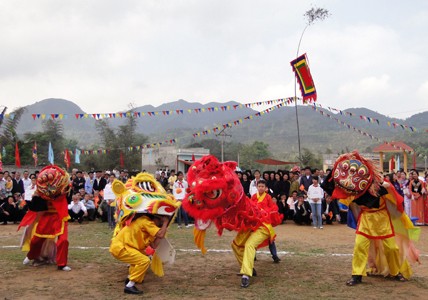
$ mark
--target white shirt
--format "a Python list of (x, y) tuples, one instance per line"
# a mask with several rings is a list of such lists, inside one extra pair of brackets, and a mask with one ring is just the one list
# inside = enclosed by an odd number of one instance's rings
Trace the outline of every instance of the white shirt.
[(32, 186), (30, 183), (30, 186), (26, 187), (25, 186), (24, 200), (29, 201), (33, 200), (32, 199), (32, 197), (37, 188), (37, 185)]
[(174, 183), (173, 188), (173, 194), (177, 201), (178, 200), (183, 200), (185, 196), (188, 185), (187, 181), (183, 180), (184, 181), (178, 181), (178, 180)]
[(294, 212), (295, 208), (295, 199), (294, 201), (293, 197), (289, 197), (287, 200), (287, 204), (289, 205), (290, 210), (293, 210)]
[(112, 190), (112, 183), (107, 183), (104, 189), (104, 199), (107, 200), (115, 200), (116, 198), (116, 197)]
[(31, 179), (29, 178), (25, 179), (25, 178), (22, 179), (23, 183), (25, 192), (30, 185), (31, 187)]
[(249, 191), (250, 195), (252, 196), (258, 192), (257, 187), (258, 181), (262, 180), (260, 178), (259, 180), (253, 179), (250, 184)]
[[(307, 194), (309, 203), (317, 203), (321, 204), (321, 200), (324, 196), (324, 192), (322, 188), (318, 185), (316, 188), (313, 184), (309, 186)], [(319, 200), (317, 202), (313, 201), (314, 198), (319, 198)]]
[(85, 214), (87, 211), (87, 210), (83, 203), (80, 201), (76, 203), (73, 201), (68, 205), (68, 209), (73, 211), (73, 212), (77, 214), (78, 213), (82, 210)]

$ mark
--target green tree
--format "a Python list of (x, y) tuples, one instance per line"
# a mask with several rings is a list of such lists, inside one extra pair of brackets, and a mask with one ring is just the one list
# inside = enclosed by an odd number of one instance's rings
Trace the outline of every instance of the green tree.
[[(13, 118), (9, 117), (5, 122), (1, 123), (0, 145), (5, 148), (7, 155), (2, 158), (3, 164), (15, 164), (15, 145), (18, 141), (18, 147), (21, 148), (22, 144), (19, 140), (18, 135), (17, 137), (16, 129), (24, 112), (25, 112), (25, 108), (21, 107), (12, 112)], [(6, 108), (3, 109), (3, 115), (6, 111)], [(22, 159), (21, 164), (25, 163)]]
[(309, 166), (313, 168), (321, 168), (322, 166), (322, 160), (320, 156), (315, 154), (308, 149), (307, 148), (303, 148), (303, 152), (301, 157), (300, 159), (297, 157), (299, 160), (302, 166)]
[[(27, 164), (33, 164), (32, 150), (34, 146), (34, 143), (37, 143), (37, 147), (38, 165), (43, 166), (49, 164), (48, 155), (49, 143), (51, 143), (54, 155), (54, 163), (65, 168), (65, 164), (64, 160), (65, 148), (72, 152), (77, 147), (78, 141), (71, 139), (66, 139), (64, 136), (63, 126), (62, 122), (53, 120), (47, 120), (42, 123), (43, 131), (31, 133), (24, 133), (24, 144), (20, 152)], [(71, 161), (70, 168), (76, 167), (74, 164), (74, 160), (72, 155), (70, 155)]]
[(106, 149), (108, 149), (108, 153), (99, 155), (93, 155), (82, 157), (82, 164), (88, 168), (93, 168), (108, 169), (119, 168), (120, 164), (120, 153), (122, 153), (124, 160), (124, 167), (130, 170), (141, 170), (141, 151), (134, 150), (129, 152), (128, 147), (131, 146), (141, 145), (148, 142), (148, 138), (145, 136), (137, 132), (137, 122), (135, 117), (132, 117), (133, 112), (131, 109), (131, 117), (127, 117), (124, 124), (120, 125), (116, 130), (110, 127), (108, 120), (100, 120), (96, 122), (96, 128), (101, 138), (101, 146)]
[(271, 156), (271, 153), (269, 149), (269, 145), (263, 142), (257, 141), (250, 145), (245, 145), (241, 147), (240, 154), (240, 160), (241, 168), (246, 169), (250, 169), (259, 168), (262, 166), (254, 161), (257, 160), (267, 158)]

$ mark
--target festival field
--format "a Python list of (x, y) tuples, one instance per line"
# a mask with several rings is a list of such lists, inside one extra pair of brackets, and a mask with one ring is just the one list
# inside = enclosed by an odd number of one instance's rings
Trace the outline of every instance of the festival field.
[(240, 286), (239, 267), (231, 251), (230, 244), (235, 233), (227, 232), (219, 238), (213, 229), (207, 235), (207, 245), (210, 250), (204, 257), (195, 248), (192, 241), (192, 229), (177, 229), (175, 225), (170, 228), (169, 239), (177, 250), (176, 264), (165, 266), (165, 277), (161, 278), (155, 277), (150, 270), (143, 284), (137, 286), (145, 292), (143, 296), (125, 295), (123, 291), (123, 282), (127, 274), (127, 267), (110, 256), (108, 249), (111, 234), (105, 223), (70, 224), (69, 229), (70, 250), (69, 255), (69, 264), (72, 268), (71, 272), (57, 271), (55, 265), (34, 267), (21, 265), (25, 255), (18, 248), (21, 232), (16, 232), (17, 225), (0, 226), (0, 268), (1, 272), (0, 299), (135, 299), (139, 298), (164, 299), (311, 299), (354, 299), (358, 298), (373, 299), (427, 299), (428, 291), (428, 243), (426, 238), (428, 227), (422, 227), (422, 239), (417, 245), (421, 252), (421, 265), (414, 266), (414, 275), (410, 281), (404, 283), (377, 277), (363, 278), (364, 283), (355, 287), (345, 287), (345, 281), (350, 278), (354, 232), (343, 225), (326, 226), (321, 230), (287, 224), (277, 227), (277, 247), (280, 252), (281, 264), (274, 264), (266, 252), (267, 248), (258, 253), (255, 267), (259, 275), (252, 278), (250, 287), (244, 290)]

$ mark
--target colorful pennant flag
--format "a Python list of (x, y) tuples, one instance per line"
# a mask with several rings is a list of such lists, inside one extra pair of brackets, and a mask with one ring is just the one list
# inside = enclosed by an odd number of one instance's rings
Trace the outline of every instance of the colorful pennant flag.
[(315, 87), (310, 71), (307, 61), (308, 61), (306, 54), (303, 54), (296, 59), (290, 62), (293, 70), (295, 72), (296, 78), (300, 88), (304, 102), (308, 101), (311, 102), (315, 102), (317, 99), (317, 95)]
[(70, 155), (68, 149), (65, 149), (64, 154), (64, 161), (67, 169), (71, 168), (70, 167)]
[(34, 160), (34, 166), (36, 167), (38, 162), (37, 147), (37, 145), (35, 141), (32, 151), (32, 156)]

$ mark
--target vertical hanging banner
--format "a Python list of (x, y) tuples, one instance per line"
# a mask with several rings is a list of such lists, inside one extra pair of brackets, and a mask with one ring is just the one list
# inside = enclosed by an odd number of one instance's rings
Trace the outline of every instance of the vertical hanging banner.
[(48, 155), (48, 161), (52, 164), (54, 164), (54, 156), (53, 149), (51, 143), (52, 142), (49, 142)]
[(80, 160), (81, 150), (79, 149), (75, 149), (75, 162), (76, 164), (80, 164)]
[(120, 158), (119, 165), (120, 163), (120, 168), (124, 168), (124, 158), (123, 153), (124, 152), (120, 151)]
[(16, 142), (15, 151), (15, 164), (17, 168), (21, 168), (20, 153), (19, 154), (18, 142)]
[(64, 154), (64, 162), (65, 164), (67, 169), (71, 168), (70, 167), (70, 162), (71, 164), (70, 158), (70, 154), (68, 150), (69, 149), (65, 149)]
[(35, 141), (32, 151), (32, 156), (34, 160), (34, 166), (36, 167), (38, 162), (37, 147), (37, 145)]
[(308, 64), (308, 59), (305, 53), (294, 60), (290, 62), (291, 65), (296, 77), (299, 84), (303, 99), (303, 102), (316, 102), (317, 96), (315, 87), (310, 71)]

